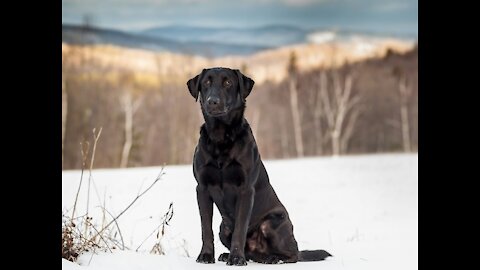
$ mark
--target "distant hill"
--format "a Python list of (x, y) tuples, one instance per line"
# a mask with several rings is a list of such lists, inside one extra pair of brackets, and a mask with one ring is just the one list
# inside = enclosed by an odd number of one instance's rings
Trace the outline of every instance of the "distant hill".
[(113, 45), (130, 48), (148, 50), (158, 52), (163, 52), (165, 51), (184, 54), (197, 55), (208, 57), (219, 57), (227, 55), (247, 55), (270, 48), (266, 46), (243, 44), (224, 44), (211, 41), (183, 41), (168, 39), (161, 36), (163, 35), (148, 35), (140, 33), (129, 33), (116, 30), (88, 27), (84, 27), (76, 25), (62, 25), (62, 42), (69, 44), (86, 45)]
[(150, 37), (159, 38), (167, 38), (178, 41), (187, 42), (196, 42), (200, 41), (227, 44), (246, 45), (250, 46), (252, 45), (264, 47), (277, 47), (305, 42), (307, 36), (309, 32), (298, 27), (283, 25), (273, 25), (254, 28), (214, 28), (206, 27), (184, 26), (167, 26), (148, 29), (140, 32), (140, 33)]
[[(213, 58), (168, 52), (153, 52), (149, 50), (125, 48), (117, 45), (89, 45), (89, 52), (90, 58), (104, 66), (108, 65), (114, 69), (127, 69), (133, 72), (141, 72), (154, 78), (161, 76), (163, 80), (186, 79), (186, 76), (197, 74), (202, 68), (220, 66), (249, 70), (245, 74), (254, 76), (256, 83), (260, 84), (267, 81), (281, 82), (287, 74), (287, 67), (291, 54), (295, 53), (299, 70), (306, 71), (320, 67), (338, 66), (347, 62), (352, 63), (371, 58), (382, 58), (389, 52), (403, 53), (410, 50), (414, 47), (413, 43), (385, 39), (377, 41), (330, 42), (318, 44), (311, 43), (287, 46), (261, 51), (247, 56), (227, 56)], [(74, 62), (80, 55), (70, 53), (79, 46), (63, 43), (61, 52)]]
[[(339, 42), (346, 43), (358, 42), (369, 43), (386, 40), (390, 35), (375, 33), (362, 33), (345, 30), (313, 29), (308, 30), (289, 25), (274, 25), (251, 28), (241, 28), (181, 26), (176, 25), (151, 28), (146, 30), (130, 32), (92, 27), (84, 27), (77, 25), (64, 25), (62, 27), (62, 41), (67, 44), (112, 45), (129, 48), (146, 50), (156, 52), (169, 52), (181, 54), (201, 56), (209, 58), (217, 58), (227, 56), (246, 56), (267, 50), (302, 44), (318, 44)], [(392, 37), (397, 40), (412, 42), (417, 38), (408, 36)]]

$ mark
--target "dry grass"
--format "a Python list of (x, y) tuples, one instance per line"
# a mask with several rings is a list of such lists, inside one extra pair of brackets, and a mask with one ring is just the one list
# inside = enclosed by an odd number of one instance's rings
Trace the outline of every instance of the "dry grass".
[[(76, 216), (77, 204), (80, 191), (82, 186), (84, 169), (88, 158), (90, 142), (81, 143), (82, 165), (81, 178), (72, 209), (72, 211), (65, 211), (62, 215), (62, 258), (75, 262), (80, 254), (87, 252), (91, 252), (93, 254), (99, 251), (112, 252), (116, 249), (124, 250), (129, 248), (125, 246), (118, 219), (134, 204), (160, 180), (164, 173), (163, 166), (159, 174), (149, 186), (141, 192), (116, 216), (112, 215), (105, 206), (105, 198), (103, 204), (96, 207), (100, 209), (100, 219), (94, 222), (92, 212), (89, 213), (90, 195), (91, 186), (93, 186), (97, 195), (98, 200), (100, 200), (92, 175), (93, 166), (97, 143), (100, 137), (102, 129), (101, 128), (97, 134), (93, 128), (93, 145), (90, 157), (90, 162), (88, 184), (86, 191), (87, 198), (86, 213), (82, 215)], [(164, 254), (159, 241), (165, 232), (164, 228), (173, 217), (173, 203), (171, 203), (168, 211), (164, 216), (162, 222), (156, 230), (158, 230), (157, 237), (158, 241), (151, 250), (159, 251), (152, 253)]]

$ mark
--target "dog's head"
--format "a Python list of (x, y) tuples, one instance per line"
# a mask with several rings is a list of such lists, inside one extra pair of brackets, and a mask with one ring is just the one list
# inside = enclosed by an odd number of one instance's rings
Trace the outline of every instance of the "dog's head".
[(199, 74), (187, 82), (187, 85), (191, 95), (197, 100), (198, 100), (200, 94), (200, 102), (203, 110), (209, 117), (218, 117), (226, 115), (232, 110), (243, 107), (245, 106), (246, 98), (250, 93), (254, 85), (254, 81), (241, 73), (239, 70), (226, 68), (211, 68), (209, 69), (205, 69)]

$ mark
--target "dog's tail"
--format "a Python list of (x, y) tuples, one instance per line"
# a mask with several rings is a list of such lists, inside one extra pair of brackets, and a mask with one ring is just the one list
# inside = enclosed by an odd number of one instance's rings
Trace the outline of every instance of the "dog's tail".
[(324, 250), (302, 250), (304, 251), (299, 251), (298, 256), (298, 261), (320, 261), (330, 256), (332, 256), (331, 254)]

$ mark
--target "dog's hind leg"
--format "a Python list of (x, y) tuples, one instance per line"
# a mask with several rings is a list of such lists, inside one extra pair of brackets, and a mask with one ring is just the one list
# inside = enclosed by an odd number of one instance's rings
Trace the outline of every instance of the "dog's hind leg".
[[(229, 226), (225, 225), (225, 224), (223, 221), (220, 226), (220, 230), (219, 234), (220, 240), (224, 246), (228, 249), (230, 249), (231, 245), (232, 233), (232, 231)], [(218, 261), (226, 262), (229, 256), (229, 253), (223, 253), (219, 256)]]
[(222, 243), (227, 249), (230, 249), (231, 245), (232, 235), (232, 229), (222, 221), (220, 228), (219, 236)]
[(219, 256), (218, 261), (225, 262), (226, 262), (229, 256), (229, 253), (223, 253)]

